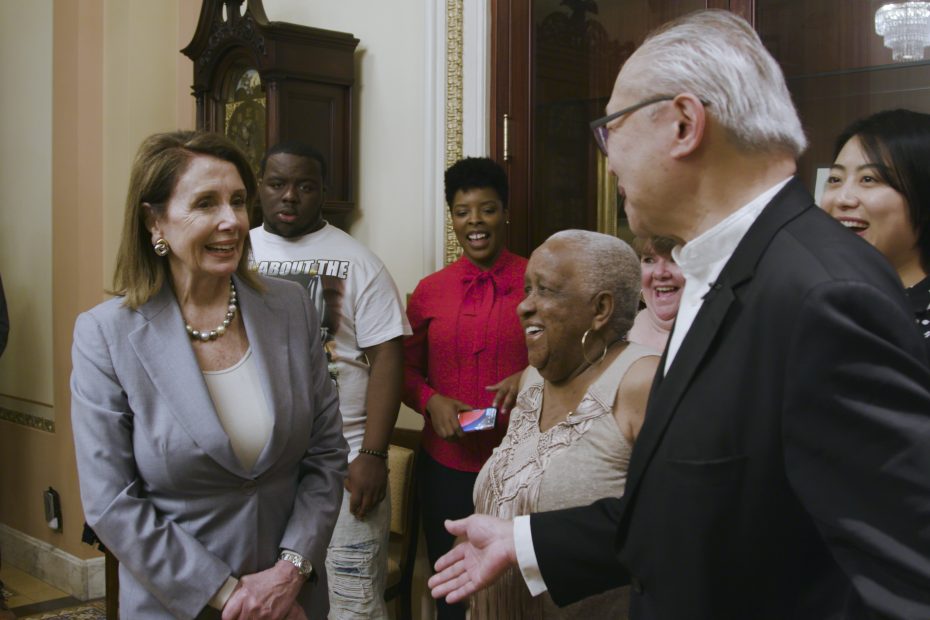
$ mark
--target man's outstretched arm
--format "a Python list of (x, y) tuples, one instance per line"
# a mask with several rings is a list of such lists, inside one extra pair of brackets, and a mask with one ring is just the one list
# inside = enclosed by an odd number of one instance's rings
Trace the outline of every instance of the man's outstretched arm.
[[(590, 505), (529, 515), (534, 552), (540, 574), (553, 601), (561, 607), (582, 599), (628, 583), (629, 575), (618, 559), (618, 527), (622, 510), (621, 498), (605, 498)], [(525, 579), (528, 572), (521, 566)]]
[(620, 500), (611, 497), (587, 506), (530, 515), (531, 537), (515, 537), (515, 523), (484, 515), (473, 515), (463, 520), (446, 522), (446, 530), (463, 541), (438, 560), (435, 567), (437, 573), (428, 581), (434, 598), (446, 597), (447, 602), (455, 603), (494, 583), (507, 568), (518, 565), (532, 594), (536, 595), (548, 589), (557, 605), (563, 606), (628, 582), (628, 575), (617, 559), (615, 546)]

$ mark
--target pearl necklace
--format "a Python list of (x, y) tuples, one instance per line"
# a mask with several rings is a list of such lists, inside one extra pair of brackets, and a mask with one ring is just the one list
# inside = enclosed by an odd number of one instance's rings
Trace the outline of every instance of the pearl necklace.
[(205, 342), (214, 340), (222, 336), (226, 333), (227, 328), (231, 323), (237, 311), (237, 295), (234, 284), (231, 280), (230, 282), (230, 293), (227, 311), (223, 322), (214, 329), (209, 331), (199, 331), (194, 329), (190, 324), (185, 322), (185, 327), (188, 334), (192, 340), (197, 341)]

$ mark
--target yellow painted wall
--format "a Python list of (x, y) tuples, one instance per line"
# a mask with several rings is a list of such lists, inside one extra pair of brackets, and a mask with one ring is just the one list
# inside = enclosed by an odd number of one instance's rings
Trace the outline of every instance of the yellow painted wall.
[(0, 163), (0, 267), (11, 324), (8, 346), (0, 361), (0, 406), (46, 418), (53, 418), (52, 335), (52, 237), (51, 233), (52, 199), (50, 182), (52, 165), (52, 0), (37, 0), (29, 2), (0, 1), (0, 84), (6, 85), (0, 91)]
[[(137, 145), (149, 132), (193, 127), (193, 100), (189, 96), (192, 65), (177, 52), (190, 41), (199, 11), (198, 0), (32, 0), (28, 2), (0, 1), (0, 76), (21, 86), (0, 93), (2, 109), (18, 111), (4, 116), (0, 156), (0, 267), (8, 297), (40, 299), (41, 308), (11, 306), (11, 347), (14, 333), (40, 335), (26, 344), (29, 354), (10, 347), (0, 363), (0, 391), (18, 390), (15, 395), (54, 404), (55, 431), (50, 433), (0, 419), (0, 522), (82, 558), (97, 554), (80, 541), (82, 518), (70, 425), (69, 390), (71, 336), (76, 315), (104, 299), (103, 289), (109, 286), (118, 242), (129, 169)], [(61, 495), (65, 531), (59, 534), (45, 527), (40, 492), (53, 485)], [(16, 108), (8, 108), (7, 93), (29, 96)], [(36, 380), (24, 381), (24, 372), (36, 372)], [(24, 277), (29, 264), (40, 273)], [(15, 72), (29, 70), (28, 79)]]
[(176, 68), (175, 56), (179, 54), (176, 36), (178, 9), (177, 3), (116, 0), (106, 0), (104, 18), (104, 134), (103, 147), (104, 207), (104, 281), (110, 284), (119, 243), (132, 156), (142, 139), (152, 133), (177, 129), (175, 102)]

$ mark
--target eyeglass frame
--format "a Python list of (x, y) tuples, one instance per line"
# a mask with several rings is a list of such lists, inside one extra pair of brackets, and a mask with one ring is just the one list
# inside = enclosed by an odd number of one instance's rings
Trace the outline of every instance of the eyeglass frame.
[[(609, 130), (606, 125), (622, 116), (633, 112), (649, 105), (665, 101), (671, 101), (678, 95), (659, 95), (639, 102), (596, 120), (590, 122), (590, 127), (594, 136), (595, 141), (602, 154), (607, 155), (607, 139), (609, 134)], [(703, 105), (710, 105), (705, 100), (699, 99)]]

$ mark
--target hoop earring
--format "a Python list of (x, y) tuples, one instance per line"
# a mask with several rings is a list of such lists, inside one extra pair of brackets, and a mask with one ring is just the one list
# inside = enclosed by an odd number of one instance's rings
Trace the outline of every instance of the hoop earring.
[(586, 351), (586, 340), (588, 336), (593, 330), (589, 328), (589, 329), (585, 331), (581, 339), (581, 343), (583, 358), (592, 366), (599, 364), (606, 356), (608, 348), (606, 341), (603, 344), (603, 348), (602, 352), (600, 356), (596, 361), (592, 362), (588, 357)]
[(153, 246), (153, 250), (158, 256), (162, 257), (166, 256), (170, 252), (170, 248), (167, 241), (163, 238), (159, 238)]

